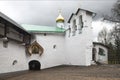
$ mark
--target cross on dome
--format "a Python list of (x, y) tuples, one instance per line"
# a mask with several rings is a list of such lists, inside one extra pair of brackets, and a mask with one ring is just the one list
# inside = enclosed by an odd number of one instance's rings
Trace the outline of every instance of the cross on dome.
[(59, 9), (59, 15), (56, 19), (56, 22), (64, 22), (64, 18), (61, 14), (61, 9)]

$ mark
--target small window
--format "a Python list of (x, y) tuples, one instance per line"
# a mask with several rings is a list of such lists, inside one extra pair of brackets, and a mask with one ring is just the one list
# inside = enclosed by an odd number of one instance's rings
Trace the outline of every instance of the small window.
[(12, 64), (13, 65), (15, 65), (17, 62), (17, 60), (14, 60)]
[(100, 48), (99, 49), (99, 53), (98, 54), (102, 56), (105, 56), (105, 52), (104, 49)]
[(69, 26), (69, 32), (68, 37), (70, 37), (71, 32), (71, 28)]
[(56, 45), (53, 45), (53, 49), (57, 48), (56, 47)]
[(44, 37), (45, 36), (48, 34), (44, 33)]

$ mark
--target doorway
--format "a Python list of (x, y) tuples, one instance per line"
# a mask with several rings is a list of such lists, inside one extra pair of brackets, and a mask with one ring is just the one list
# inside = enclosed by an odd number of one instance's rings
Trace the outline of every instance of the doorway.
[(29, 62), (29, 70), (40, 70), (41, 66), (40, 62), (36, 60), (33, 60)]
[(97, 53), (96, 48), (93, 48), (92, 51), (92, 60), (95, 61), (96, 61), (96, 51)]

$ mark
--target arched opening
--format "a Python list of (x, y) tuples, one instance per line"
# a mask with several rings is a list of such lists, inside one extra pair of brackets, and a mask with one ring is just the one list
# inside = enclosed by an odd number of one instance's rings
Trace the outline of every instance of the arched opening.
[(93, 48), (92, 51), (92, 60), (95, 61), (96, 61), (96, 51), (97, 53), (96, 48)]
[(41, 66), (40, 62), (36, 60), (33, 60), (29, 62), (29, 70), (40, 70)]
[(93, 61), (96, 61), (96, 57), (95, 53), (93, 53), (92, 58)]

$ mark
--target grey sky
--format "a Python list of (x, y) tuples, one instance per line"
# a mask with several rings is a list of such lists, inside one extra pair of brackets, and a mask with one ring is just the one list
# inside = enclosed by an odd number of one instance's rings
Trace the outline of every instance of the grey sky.
[(75, 0), (77, 1), (73, 0), (59, 0), (61, 1), (57, 0), (33, 0), (35, 1), (29, 0), (20, 0), (22, 1), (16, 0), (18, 1), (12, 0), (9, 1), (5, 0), (6, 1), (0, 0), (0, 11), (8, 16), (17, 22), (17, 23), (22, 24), (31, 24), (40, 25), (55, 26), (56, 24), (55, 25), (55, 20), (58, 15), (58, 10), (60, 9), (62, 10), (62, 14), (64, 17), (66, 21), (67, 21), (72, 13), (75, 13), (78, 8), (81, 8), (89, 10), (94, 12), (98, 14), (99, 16), (103, 14), (110, 14), (110, 9), (111, 9), (113, 5), (117, 0)]
[(93, 32), (94, 40), (97, 40), (97, 36), (99, 31), (104, 27), (107, 27), (109, 30), (111, 27), (111, 25), (106, 23), (102, 23), (101, 21), (97, 21), (103, 14), (108, 15), (111, 13), (111, 8), (112, 8), (114, 4), (117, 0), (33, 0), (20, 0), (22, 1), (16, 0), (8, 0), (10, 1), (4, 0), (0, 0), (0, 11), (5, 14), (9, 17), (15, 21), (20, 24), (28, 24), (50, 26), (56, 26), (56, 22), (55, 21), (58, 15), (58, 10), (60, 9), (62, 10), (62, 14), (65, 19), (66, 23), (67, 22), (71, 14), (76, 12), (78, 8), (80, 8), (92, 11), (96, 13), (97, 13), (96, 19), (93, 22)]

